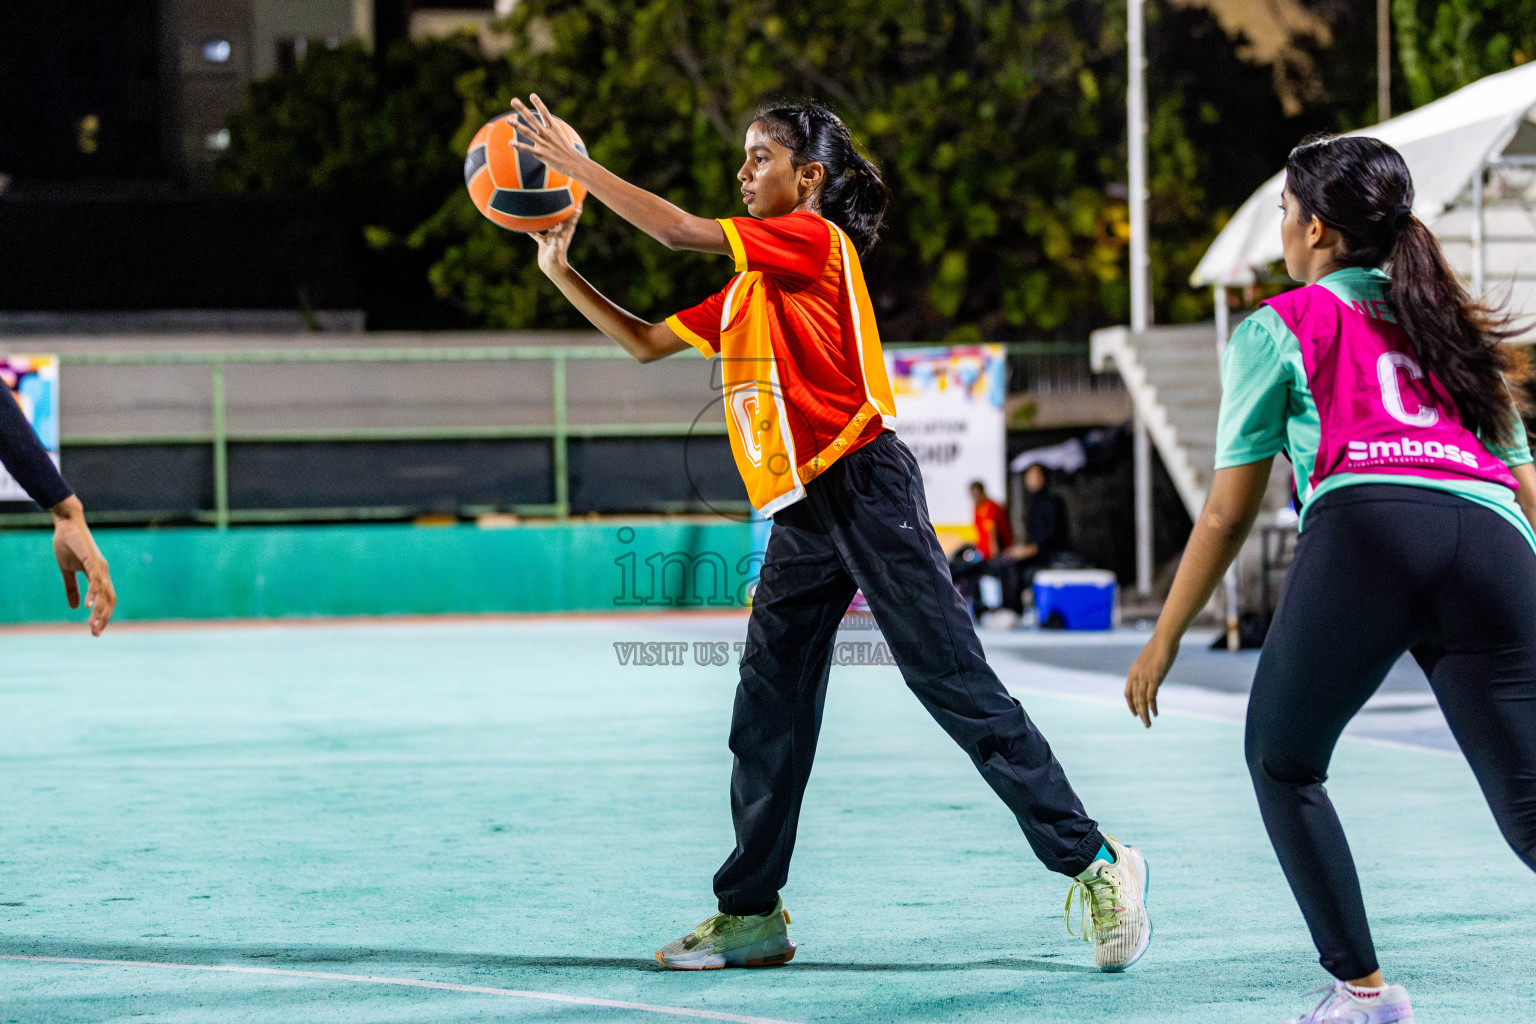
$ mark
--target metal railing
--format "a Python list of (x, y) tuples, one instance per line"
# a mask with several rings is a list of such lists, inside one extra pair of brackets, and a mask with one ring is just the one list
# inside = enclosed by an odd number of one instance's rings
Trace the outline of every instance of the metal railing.
[[(133, 523), (173, 517), (209, 523), (223, 530), (233, 523), (399, 519), (413, 515), (416, 510), (402, 507), (230, 509), (229, 446), (238, 443), (429, 441), (548, 439), (551, 445), (554, 502), (506, 505), (516, 516), (566, 518), (570, 515), (569, 443), (573, 439), (725, 435), (725, 422), (570, 423), (567, 366), (570, 361), (630, 360), (630, 356), (611, 344), (596, 345), (250, 349), (227, 351), (68, 352), (59, 354), (60, 366), (208, 366), (210, 375), (210, 431), (121, 436), (70, 436), (64, 446), (210, 445), (212, 450), (214, 509), (162, 515), (148, 512), (92, 511), (93, 520), (102, 523)], [(364, 428), (230, 431), (225, 380), (230, 365), (537, 361), (551, 363), (550, 423), (491, 426), (411, 426)], [(1007, 343), (1010, 358), (1087, 364), (1087, 346), (1069, 343)], [(45, 513), (0, 513), (0, 526), (42, 525), (49, 521)], [(894, 343), (889, 348), (921, 347), (935, 343)]]

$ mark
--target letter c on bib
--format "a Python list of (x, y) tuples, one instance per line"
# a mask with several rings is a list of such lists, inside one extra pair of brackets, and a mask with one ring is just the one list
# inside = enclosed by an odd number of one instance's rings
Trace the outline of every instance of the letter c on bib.
[(1403, 352), (1391, 351), (1382, 354), (1376, 364), (1384, 409), (1395, 419), (1406, 425), (1416, 427), (1430, 427), (1438, 421), (1438, 410), (1429, 406), (1421, 406), (1416, 412), (1410, 413), (1405, 408), (1397, 379), (1397, 369), (1402, 368), (1412, 380), (1422, 379), (1424, 375), (1422, 369), (1412, 357)]

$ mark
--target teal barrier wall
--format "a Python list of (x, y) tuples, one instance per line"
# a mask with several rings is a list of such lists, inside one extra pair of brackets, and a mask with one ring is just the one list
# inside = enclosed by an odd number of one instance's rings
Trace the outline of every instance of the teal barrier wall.
[[(97, 530), (98, 542), (108, 559), (119, 598), (117, 617), (121, 620), (624, 610), (688, 607), (741, 607), (757, 574), (766, 533), (762, 527), (713, 519), (573, 522), (482, 529), (474, 526), (355, 525), (213, 529)], [(84, 613), (68, 611), (47, 531), (0, 532), (0, 623), (83, 620)]]

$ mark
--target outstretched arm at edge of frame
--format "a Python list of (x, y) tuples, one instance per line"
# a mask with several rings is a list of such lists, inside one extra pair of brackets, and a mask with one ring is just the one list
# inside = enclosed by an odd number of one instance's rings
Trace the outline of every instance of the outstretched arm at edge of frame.
[(1519, 486), (1516, 492), (1516, 499), (1527, 521), (1536, 529), (1536, 466), (1531, 463), (1523, 463), (1509, 468)]
[(576, 215), (547, 231), (532, 235), (539, 246), (538, 259), (539, 267), (569, 301), (599, 330), (639, 362), (648, 363), (689, 348), (690, 344), (680, 337), (665, 323), (650, 323), (630, 313), (608, 299), (568, 264), (567, 253), (580, 213), (579, 208)]
[(87, 524), (83, 504), (60, 475), (29, 421), (7, 389), (0, 385), (0, 462), (35, 501), (50, 511), (55, 525), (53, 545), (70, 609), (77, 608), (82, 602), (76, 573), (84, 573), (87, 578), (86, 604), (91, 608), (89, 624), (92, 635), (100, 636), (111, 618), (116, 600), (107, 562), (99, 550)]
[(1157, 711), (1156, 694), (1177, 655), (1182, 636), (1211, 595), (1247, 537), (1260, 508), (1273, 460), (1272, 456), (1256, 462), (1217, 470), (1206, 501), (1189, 537), (1168, 598), (1164, 604), (1152, 637), (1129, 671), (1125, 695), (1129, 708), (1149, 727)]
[(547, 165), (581, 183), (590, 193), (631, 224), (669, 248), (725, 255), (732, 255), (732, 250), (723, 228), (718, 221), (693, 215), (662, 198), (624, 180), (578, 150), (556, 127), (553, 117), (536, 93), (530, 97), (537, 111), (531, 110), (519, 99), (513, 99), (511, 104), (526, 126), (518, 130), (532, 141), (513, 143), (516, 147), (537, 157)]

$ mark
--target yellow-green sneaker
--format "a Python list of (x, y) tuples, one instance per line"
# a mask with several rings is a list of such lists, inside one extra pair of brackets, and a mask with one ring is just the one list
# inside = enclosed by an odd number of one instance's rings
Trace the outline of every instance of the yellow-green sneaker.
[(656, 960), (664, 966), (675, 970), (706, 970), (727, 967), (765, 967), (787, 963), (796, 953), (796, 944), (787, 937), (788, 914), (780, 899), (772, 911), (765, 915), (738, 916), (719, 913), (712, 915), (686, 936), (668, 944), (655, 953)]
[(1093, 940), (1096, 964), (1104, 972), (1123, 972), (1140, 958), (1150, 943), (1152, 928), (1145, 903), (1149, 875), (1145, 859), (1137, 848), (1123, 845), (1106, 835), (1103, 840), (1115, 857), (1114, 863), (1098, 858), (1074, 880), (1067, 897), (1065, 915), (1068, 932), (1076, 936), (1070, 917), (1074, 899), (1078, 901), (1082, 925), (1082, 938)]

